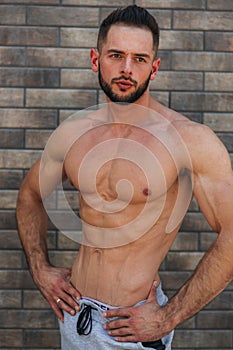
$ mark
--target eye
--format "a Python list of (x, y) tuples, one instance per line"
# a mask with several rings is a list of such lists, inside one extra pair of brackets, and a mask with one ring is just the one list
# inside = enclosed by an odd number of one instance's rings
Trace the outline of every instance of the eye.
[(122, 56), (118, 53), (114, 53), (109, 57), (116, 59), (120, 58)]
[(144, 62), (145, 64), (146, 60), (142, 57), (137, 57), (135, 58), (137, 62), (141, 63)]

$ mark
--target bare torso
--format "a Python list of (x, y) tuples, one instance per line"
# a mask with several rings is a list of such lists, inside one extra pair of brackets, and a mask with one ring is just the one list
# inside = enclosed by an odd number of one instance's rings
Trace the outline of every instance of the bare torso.
[[(83, 229), (84, 243), (81, 247), (73, 266), (72, 273), (72, 282), (82, 295), (94, 298), (111, 305), (130, 306), (147, 297), (154, 279), (159, 280), (158, 270), (177, 234), (181, 221), (178, 217), (167, 229), (178, 195), (180, 185), (179, 174), (184, 174), (185, 182), (190, 184), (188, 159), (184, 149), (179, 145), (183, 143), (176, 134), (174, 126), (177, 118), (180, 124), (183, 118), (177, 114), (166, 116), (169, 110), (164, 108), (164, 117), (159, 121), (138, 125), (132, 123), (103, 123), (92, 128), (76, 141), (70, 149), (65, 160), (65, 172), (75, 188), (79, 190), (80, 215), (83, 222)], [(191, 197), (186, 196), (189, 203)]]

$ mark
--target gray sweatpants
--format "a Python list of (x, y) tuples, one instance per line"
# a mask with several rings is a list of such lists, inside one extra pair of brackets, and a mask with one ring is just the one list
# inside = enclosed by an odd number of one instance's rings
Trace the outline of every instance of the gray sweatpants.
[[(144, 347), (141, 342), (133, 343), (128, 342), (120, 343), (114, 340), (103, 328), (104, 323), (107, 321), (102, 315), (105, 310), (114, 308), (110, 306), (93, 299), (87, 298), (82, 298), (79, 302), (82, 310), (74, 316), (69, 315), (68, 313), (64, 313), (64, 323), (60, 322), (61, 342), (61, 350), (117, 350), (141, 350), (145, 349), (149, 350), (153, 348)], [(93, 307), (91, 311), (92, 327), (90, 334), (86, 335), (79, 335), (77, 331), (77, 322), (80, 314), (86, 305), (89, 305)], [(168, 300), (162, 289), (160, 284), (157, 289), (157, 298), (158, 302), (161, 306), (166, 304)], [(166, 347), (166, 350), (171, 350), (171, 344), (174, 331), (173, 331), (161, 340)], [(140, 301), (137, 305), (141, 304), (146, 301)]]

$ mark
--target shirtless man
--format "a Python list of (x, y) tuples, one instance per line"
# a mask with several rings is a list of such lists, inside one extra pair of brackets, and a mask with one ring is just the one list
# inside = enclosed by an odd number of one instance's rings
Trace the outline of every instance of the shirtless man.
[[(101, 24), (98, 41), (98, 50), (91, 49), (92, 70), (99, 73), (99, 81), (107, 99), (107, 105), (83, 118), (63, 123), (53, 134), (45, 149), (43, 158), (32, 166), (23, 183), (19, 193), (17, 211), (19, 232), (34, 281), (60, 320), (63, 350), (94, 349), (171, 349), (172, 329), (199, 311), (225, 288), (233, 278), (232, 256), (233, 250), (232, 216), (233, 204), (233, 179), (230, 159), (223, 145), (209, 128), (193, 122), (157, 102), (149, 95), (149, 81), (155, 79), (161, 61), (157, 57), (159, 32), (156, 20), (145, 10), (134, 5), (125, 9), (115, 11)], [(218, 238), (198, 265), (193, 275), (169, 301), (162, 292), (158, 270), (178, 232), (193, 194), (196, 198), (206, 218), (214, 231), (218, 232)], [(80, 214), (83, 225), (83, 242), (71, 270), (53, 267), (49, 262), (46, 245), (47, 215), (43, 205), (44, 199), (62, 179), (68, 179), (79, 192)], [(133, 187), (129, 191), (129, 182)]]

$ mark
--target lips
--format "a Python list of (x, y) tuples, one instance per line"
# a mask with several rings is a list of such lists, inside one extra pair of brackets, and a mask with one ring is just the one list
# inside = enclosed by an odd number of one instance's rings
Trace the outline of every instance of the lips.
[(134, 84), (128, 80), (119, 80), (115, 82), (121, 90), (127, 90), (131, 88)]

